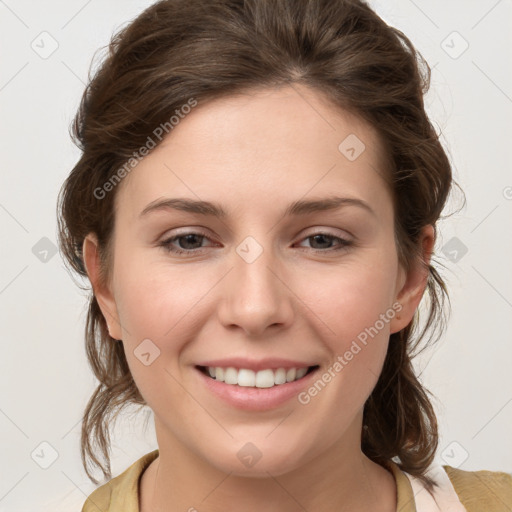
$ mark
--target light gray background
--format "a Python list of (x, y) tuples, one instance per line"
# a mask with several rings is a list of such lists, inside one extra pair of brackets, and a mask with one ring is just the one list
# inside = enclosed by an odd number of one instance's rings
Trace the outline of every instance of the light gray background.
[[(79, 511), (86, 496), (94, 489), (81, 467), (79, 453), (80, 417), (95, 384), (85, 358), (83, 334), (86, 301), (65, 270), (59, 254), (52, 255), (51, 248), (56, 242), (55, 204), (58, 189), (80, 155), (67, 134), (82, 92), (93, 53), (109, 42), (111, 34), (153, 2), (140, 0), (48, 0), (44, 2), (21, 0), (0, 0), (0, 138), (1, 148), (0, 217), (1, 232), (0, 305), (2, 341), (0, 403), (0, 511)], [(439, 462), (468, 470), (486, 469), (512, 472), (512, 270), (512, 183), (510, 141), (512, 118), (511, 34), (512, 0), (434, 1), (382, 0), (371, 3), (382, 17), (408, 35), (433, 68), (432, 87), (425, 102), (454, 164), (455, 177), (464, 189), (469, 203), (464, 211), (440, 224), (441, 236), (436, 245), (437, 257), (447, 265), (447, 271), (442, 270), (452, 296), (453, 312), (445, 338), (415, 361), (424, 383), (438, 398), (435, 402), (441, 429)], [(138, 418), (125, 416), (114, 433), (113, 472), (116, 476), (142, 455), (156, 447), (152, 425), (143, 433), (143, 413)], [(450, 252), (453, 243), (467, 247), (467, 254)], [(446, 211), (450, 212), (461, 203), (457, 193)], [(59, 45), (52, 55), (39, 56), (54, 44)], [(40, 466), (51, 463), (53, 450), (59, 455), (46, 470)]]

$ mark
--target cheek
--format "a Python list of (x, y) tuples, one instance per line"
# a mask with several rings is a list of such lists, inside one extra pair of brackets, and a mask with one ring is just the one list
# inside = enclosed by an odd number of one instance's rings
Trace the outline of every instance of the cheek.
[[(124, 333), (123, 341), (133, 348), (147, 338), (162, 346), (165, 342), (166, 351), (176, 351), (200, 329), (200, 325), (213, 315), (216, 306), (222, 298), (215, 289), (225, 271), (202, 262), (170, 265), (161, 259), (152, 260), (132, 251), (130, 255), (120, 254), (115, 264), (114, 283), (116, 305)], [(380, 315), (390, 309), (394, 282), (391, 267), (378, 253), (359, 259), (348, 259), (338, 265), (316, 263), (308, 268), (297, 268), (283, 274), (283, 278), (294, 292), (283, 298), (296, 303), (294, 323), (298, 326), (305, 321), (316, 324), (316, 334), (321, 338), (336, 340), (333, 347), (344, 353), (354, 338), (364, 339), (364, 330), (374, 326)], [(382, 330), (390, 329), (387, 323)], [(177, 342), (169, 345), (170, 340)]]
[[(202, 262), (171, 265), (162, 258), (148, 259), (142, 251), (118, 252), (114, 268), (114, 287), (116, 304), (123, 331), (123, 342), (129, 366), (142, 394), (148, 389), (154, 394), (159, 379), (166, 378), (164, 368), (179, 372), (179, 358), (185, 346), (199, 336), (202, 327), (214, 317), (215, 309), (220, 302), (223, 284), (216, 288), (226, 269)], [(390, 324), (378, 325), (379, 316), (391, 308), (392, 273), (388, 262), (377, 251), (359, 259), (346, 259), (338, 265), (315, 263), (302, 268), (292, 268), (282, 276), (292, 291), (282, 297), (296, 305), (292, 331), (304, 330), (321, 344), (332, 357), (342, 356), (347, 361), (342, 373), (353, 385), (367, 387), (370, 372), (378, 374), (385, 356)], [(160, 351), (149, 371), (137, 356), (138, 347), (145, 340), (151, 340)], [(150, 356), (152, 345), (148, 344)]]
[(194, 311), (199, 305), (201, 298), (215, 282), (203, 272), (198, 272), (178, 266), (167, 266), (160, 263), (156, 264), (132, 257), (128, 260), (119, 262), (115, 289), (116, 295), (115, 299), (122, 325), (130, 343), (141, 342), (140, 338), (151, 338), (157, 343), (167, 338), (179, 339), (177, 335), (186, 323), (188, 315), (194, 315)]
[[(214, 284), (214, 279), (210, 276), (189, 270), (185, 272), (182, 267), (157, 264), (137, 255), (132, 252), (129, 258), (120, 254), (115, 264), (114, 279), (114, 289), (116, 305), (122, 329), (125, 352), (129, 367), (141, 392), (146, 399), (148, 394), (153, 397), (161, 380), (170, 378), (165, 369), (173, 372), (182, 349), (193, 336), (194, 319), (200, 314), (202, 304), (201, 299)], [(149, 394), (144, 390), (151, 389)]]
[[(394, 274), (382, 260), (371, 263), (362, 262), (331, 269), (315, 275), (314, 279), (309, 278), (301, 280), (299, 296), (303, 297), (312, 311), (322, 320), (331, 336), (338, 340), (342, 349), (348, 342), (372, 326), (381, 318), (381, 314), (393, 313), (392, 307), (394, 284)], [(383, 326), (379, 321), (378, 330), (389, 331), (389, 321)]]
[(119, 260), (115, 277), (115, 298), (123, 333), (123, 345), (128, 365), (138, 389), (148, 405), (155, 411), (165, 410), (169, 403), (180, 404), (183, 398), (183, 389), (178, 383), (181, 379), (178, 361), (183, 347), (194, 337), (193, 320), (201, 307), (201, 298), (213, 284), (207, 275), (201, 279), (195, 272), (185, 272), (177, 267), (173, 268), (154, 265), (132, 255), (131, 259)]
[(376, 261), (374, 265), (363, 264), (350, 266), (350, 269), (339, 269), (326, 275), (315, 278), (315, 286), (309, 294), (308, 305), (313, 313), (312, 317), (317, 327), (317, 332), (326, 333), (321, 338), (331, 356), (330, 370), (325, 377), (326, 386), (337, 396), (332, 399), (338, 403), (352, 404), (356, 410), (368, 396), (376, 383), (386, 356), (389, 340), (390, 324), (396, 313), (392, 307), (393, 299), (394, 274), (383, 262), (379, 265)]

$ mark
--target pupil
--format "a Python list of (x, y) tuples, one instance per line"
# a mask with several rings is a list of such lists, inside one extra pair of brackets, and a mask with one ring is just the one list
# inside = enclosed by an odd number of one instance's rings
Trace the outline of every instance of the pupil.
[[(318, 239), (322, 240), (323, 238), (326, 244), (327, 242), (327, 246), (329, 245), (330, 241), (329, 237), (327, 237), (324, 235), (314, 235), (313, 238), (316, 241)], [(321, 242), (320, 243), (321, 245)]]
[[(193, 234), (188, 234), (190, 235), (185, 235), (180, 238), (180, 240), (181, 240), (186, 239), (185, 244), (184, 244), (180, 241), (180, 246), (183, 248), (188, 248), (186, 249), (194, 248), (196, 247), (187, 247), (187, 245), (190, 241), (192, 239), (197, 238), (202, 239), (202, 236), (197, 235)], [(200, 245), (200, 240), (199, 242), (199, 247)], [(192, 244), (193, 245), (194, 245), (193, 241)], [(185, 247), (182, 246), (185, 245)]]

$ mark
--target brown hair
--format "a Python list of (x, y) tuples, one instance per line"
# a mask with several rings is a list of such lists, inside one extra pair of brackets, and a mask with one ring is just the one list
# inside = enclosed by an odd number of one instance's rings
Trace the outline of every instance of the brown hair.
[[(60, 191), (58, 210), (60, 248), (71, 269), (86, 277), (81, 244), (89, 232), (97, 234), (102, 262), (101, 280), (109, 281), (109, 247), (114, 221), (114, 201), (118, 187), (104, 194), (104, 186), (138, 152), (155, 130), (193, 98), (201, 103), (257, 88), (302, 84), (324, 95), (333, 105), (356, 113), (378, 131), (392, 164), (392, 188), (395, 211), (395, 236), (400, 264), (408, 270), (421, 256), (418, 238), (421, 228), (440, 219), (452, 182), (450, 162), (425, 111), (423, 97), (430, 85), (430, 68), (403, 33), (385, 23), (367, 4), (358, 0), (169, 0), (156, 2), (112, 37), (105, 59), (86, 87), (71, 133), (82, 154)], [(428, 264), (427, 317), (423, 330), (418, 334), (419, 310), (407, 327), (391, 336), (383, 371), (364, 407), (362, 450), (371, 460), (382, 465), (394, 458), (401, 469), (422, 479), (430, 490), (433, 482), (424, 474), (437, 450), (438, 424), (426, 391), (416, 376), (411, 361), (419, 343), (431, 329), (431, 340), (437, 341), (445, 328), (444, 298), (449, 299), (445, 283), (432, 264)], [(87, 356), (99, 384), (85, 409), (82, 426), (81, 451), (83, 465), (90, 479), (97, 484), (88, 467), (89, 463), (101, 469), (105, 478), (111, 478), (109, 427), (114, 413), (128, 404), (145, 404), (130, 373), (122, 343), (111, 339), (95, 296), (91, 292), (85, 335)]]

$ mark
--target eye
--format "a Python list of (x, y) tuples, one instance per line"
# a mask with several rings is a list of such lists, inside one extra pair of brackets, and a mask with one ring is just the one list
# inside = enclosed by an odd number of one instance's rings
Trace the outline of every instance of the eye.
[[(202, 248), (201, 245), (204, 239), (208, 239), (207, 235), (202, 232), (187, 232), (172, 237), (162, 241), (159, 245), (164, 248), (169, 252), (177, 254), (192, 253), (202, 252), (197, 250)], [(179, 247), (175, 246), (176, 241)]]
[[(159, 245), (170, 253), (179, 254), (195, 254), (203, 252), (204, 247), (202, 244), (205, 240), (209, 240), (208, 236), (203, 232), (198, 231), (196, 232), (186, 232), (163, 240)], [(353, 244), (353, 242), (329, 233), (319, 232), (310, 235), (302, 240), (305, 241), (313, 241), (313, 245), (318, 245), (321, 247), (310, 247), (314, 252), (330, 252), (339, 251), (345, 249)], [(337, 246), (332, 246), (333, 242), (337, 242)]]
[[(319, 245), (321, 248), (311, 247), (316, 252), (324, 252), (337, 251), (342, 250), (352, 245), (353, 242), (337, 236), (327, 233), (323, 232), (319, 232), (310, 235), (302, 240), (304, 241), (309, 240), (313, 240), (313, 245)], [(338, 246), (332, 247), (332, 242), (337, 240)]]

